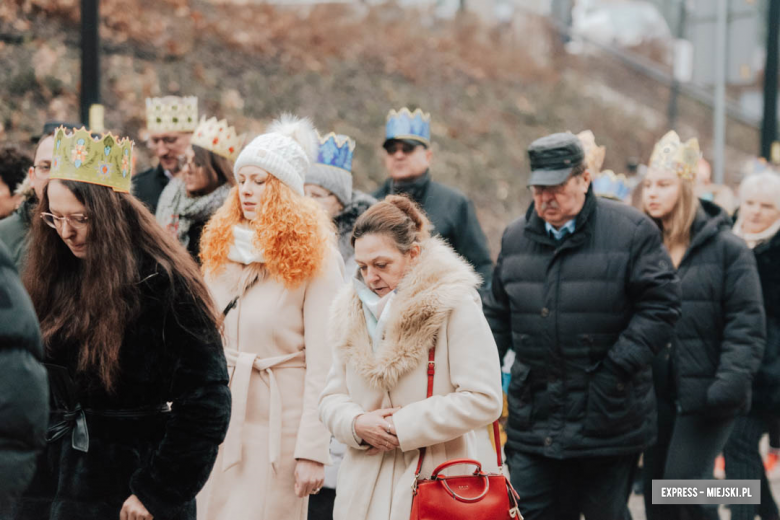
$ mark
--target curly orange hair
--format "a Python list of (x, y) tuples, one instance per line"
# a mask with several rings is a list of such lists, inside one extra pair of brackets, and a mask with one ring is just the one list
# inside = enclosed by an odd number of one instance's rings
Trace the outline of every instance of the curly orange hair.
[(209, 221), (204, 230), (201, 240), (200, 256), (204, 273), (214, 275), (220, 272), (228, 260), (228, 254), (233, 241), (233, 226), (240, 223), (248, 224), (255, 232), (254, 244), (263, 252), (266, 267), (271, 277), (292, 288), (316, 275), (324, 262), (327, 250), (336, 235), (333, 225), (324, 210), (312, 199), (298, 195), (273, 176), (269, 175), (260, 202), (259, 213), (253, 221), (244, 220), (237, 186), (233, 188), (224, 204)]

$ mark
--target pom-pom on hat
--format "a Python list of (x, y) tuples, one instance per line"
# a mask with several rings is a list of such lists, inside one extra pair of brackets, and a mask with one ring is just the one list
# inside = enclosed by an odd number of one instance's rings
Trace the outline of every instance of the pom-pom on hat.
[(304, 195), (304, 184), (307, 172), (317, 157), (319, 143), (316, 130), (310, 120), (285, 113), (278, 119), (271, 123), (266, 132), (252, 140), (240, 153), (234, 165), (235, 177), (243, 166), (256, 166), (268, 172), (300, 195)]

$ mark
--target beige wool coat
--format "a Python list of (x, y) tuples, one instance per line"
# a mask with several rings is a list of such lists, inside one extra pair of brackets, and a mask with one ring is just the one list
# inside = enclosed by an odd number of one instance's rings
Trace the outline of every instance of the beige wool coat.
[[(334, 350), (334, 362), (320, 402), (320, 416), (334, 436), (348, 447), (339, 472), (334, 520), (409, 520), (414, 476), (420, 448), (427, 447), (421, 476), (429, 477), (436, 465), (455, 458), (478, 458), (491, 448), (480, 447), (480, 438), (489, 443), (485, 427), (498, 418), (502, 410), (501, 376), (497, 349), (481, 308), (481, 302), (476, 290), (479, 280), (473, 269), (438, 238), (425, 241), (418, 261), (399, 284), (390, 308), (383, 341), (373, 353), (361, 304), (353, 285), (342, 289), (333, 305), (329, 333)], [(366, 448), (358, 443), (353, 433), (353, 422), (359, 414), (389, 407), (402, 407), (393, 417), (401, 448), (390, 452), (368, 455)], [(434, 396), (426, 400), (428, 350), (435, 345)], [(485, 464), (495, 469), (494, 455)], [(460, 466), (455, 474), (474, 470)]]
[(298, 498), (294, 491), (296, 458), (329, 464), (330, 433), (319, 419), (317, 404), (332, 362), (332, 350), (326, 339), (328, 311), (335, 296), (344, 283), (343, 262), (334, 245), (317, 276), (291, 290), (269, 276), (262, 264), (255, 263), (247, 266), (230, 261), (216, 277), (207, 277), (206, 281), (219, 309), (224, 309), (236, 295), (242, 295), (225, 318), (225, 349), (228, 362), (233, 403), (230, 426), (208, 483), (198, 497), (198, 520), (306, 520), (308, 498)]

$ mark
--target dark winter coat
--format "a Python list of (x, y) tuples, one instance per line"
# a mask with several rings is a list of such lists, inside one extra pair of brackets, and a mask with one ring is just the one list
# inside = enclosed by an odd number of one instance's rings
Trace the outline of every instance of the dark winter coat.
[(761, 283), (766, 319), (766, 341), (763, 359), (754, 380), (752, 405), (755, 410), (763, 412), (770, 412), (774, 415), (780, 416), (780, 232), (768, 241), (758, 245), (753, 249)]
[[(125, 338), (120, 351), (120, 372), (114, 393), (107, 392), (93, 372), (76, 371), (78, 349), (75, 345), (51, 344), (48, 367), (53, 401), (49, 437), (54, 438), (38, 461), (37, 472), (15, 518), (20, 519), (95, 520), (118, 519), (123, 502), (134, 493), (156, 520), (195, 520), (195, 497), (207, 480), (227, 429), (231, 405), (226, 364), (219, 333), (195, 308), (192, 296), (177, 282), (173, 288), (160, 268), (148, 270), (142, 282), (142, 311), (137, 320), (127, 326)], [(171, 411), (164, 411), (172, 401)]]
[[(677, 269), (681, 284), (682, 314), (675, 327), (675, 338), (670, 350), (661, 354), (655, 364), (657, 390), (676, 399), (678, 413), (735, 416), (750, 409), (752, 381), (763, 355), (765, 340), (765, 323), (761, 292), (761, 285), (754, 255), (744, 242), (730, 231), (731, 222), (725, 211), (713, 203), (700, 200), (701, 204), (691, 229), (691, 242)], [(669, 377), (673, 377), (674, 385), (670, 387)]]
[(0, 242), (3, 242), (9, 251), (18, 271), (22, 270), (27, 249), (27, 239), (31, 225), (32, 220), (35, 207), (37, 203), (37, 198), (33, 195), (25, 198), (17, 209), (10, 215), (0, 221)]
[(430, 174), (426, 172), (422, 177), (410, 183), (398, 184), (389, 179), (373, 194), (379, 201), (388, 195), (406, 193), (422, 207), (433, 225), (433, 234), (441, 236), (463, 257), (471, 264), (482, 278), (485, 285), (491, 280), (492, 262), (486, 238), (477, 218), (473, 204), (464, 194), (455, 189), (431, 180)]
[(131, 193), (138, 199), (145, 204), (153, 215), (156, 213), (157, 205), (163, 190), (170, 180), (161, 165), (156, 166), (158, 167), (148, 169), (133, 176), (131, 180), (132, 182)]
[(557, 459), (628, 454), (640, 452), (654, 441), (656, 408), (652, 385), (651, 364), (657, 352), (671, 341), (674, 324), (679, 315), (679, 284), (657, 227), (651, 220), (629, 206), (595, 197), (591, 188), (576, 222), (575, 232), (559, 241), (550, 237), (532, 204), (525, 217), (510, 224), (504, 234), (491, 290), (485, 295), (484, 308), (502, 357), (510, 347), (517, 352), (508, 393), (509, 417), (507, 430), (509, 448)]
[(48, 386), (45, 369), (42, 364), (43, 352), (38, 321), (31, 301), (22, 285), (7, 248), (0, 242), (0, 365), (2, 372), (0, 379), (0, 469), (0, 513), (11, 508), (11, 501), (22, 493), (31, 480), (36, 466), (36, 457), (45, 445), (45, 436), (48, 419)]

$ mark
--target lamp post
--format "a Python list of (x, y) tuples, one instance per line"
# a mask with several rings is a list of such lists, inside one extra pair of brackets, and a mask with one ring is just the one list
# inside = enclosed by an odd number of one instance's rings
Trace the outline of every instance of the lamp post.
[(780, 0), (769, 0), (769, 5), (765, 69), (764, 80), (764, 107), (761, 140), (761, 146), (760, 155), (766, 159), (771, 160), (772, 143), (777, 139), (777, 105), (778, 83), (778, 47), (780, 43), (778, 37), (780, 30), (778, 26), (780, 22)]
[(100, 104), (100, 50), (99, 27), (99, 0), (81, 0), (81, 68), (80, 103), (80, 118), (82, 123), (88, 124), (89, 120), (90, 107), (94, 104)]

